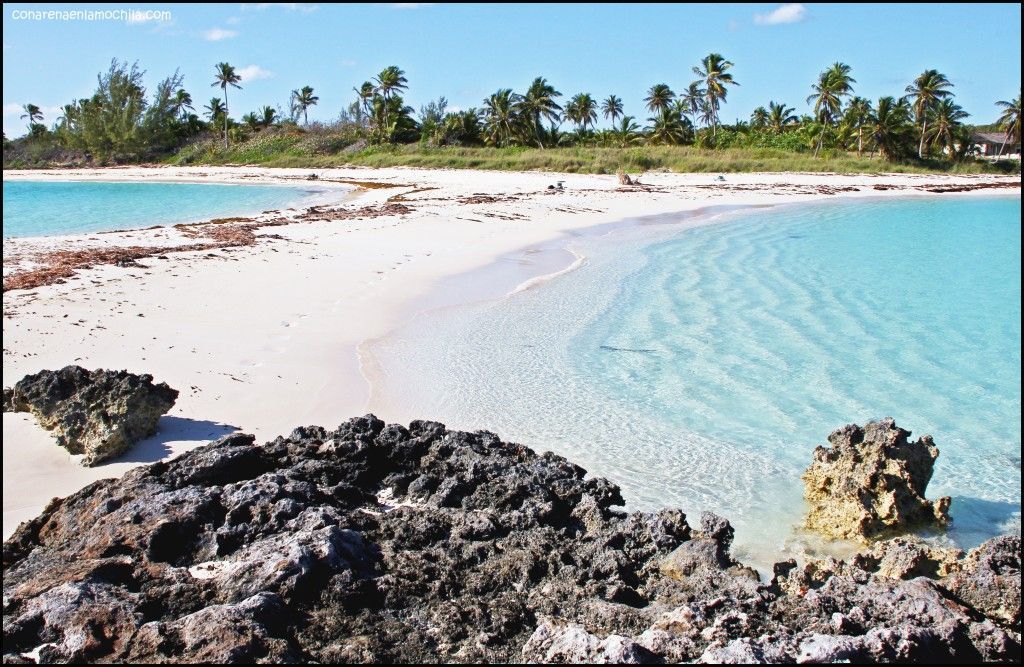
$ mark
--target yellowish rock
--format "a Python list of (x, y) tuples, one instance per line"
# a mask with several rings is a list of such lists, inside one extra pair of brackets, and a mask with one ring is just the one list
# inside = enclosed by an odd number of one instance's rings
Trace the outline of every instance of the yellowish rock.
[(835, 431), (828, 437), (831, 447), (817, 447), (814, 452), (814, 461), (802, 476), (809, 510), (805, 523), (806, 528), (832, 539), (849, 539), (865, 543), (901, 534), (922, 526), (945, 526), (949, 519), (949, 496), (930, 501), (924, 496), (939, 451), (928, 434), (911, 442), (909, 431), (899, 428), (891, 417), (875, 422), (869, 422), (863, 428), (853, 423)]

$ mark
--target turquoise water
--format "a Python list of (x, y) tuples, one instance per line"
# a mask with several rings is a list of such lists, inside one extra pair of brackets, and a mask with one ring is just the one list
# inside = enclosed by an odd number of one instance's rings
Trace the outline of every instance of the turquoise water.
[(309, 189), (290, 186), (232, 185), (181, 183), (63, 182), (19, 181), (3, 181), (3, 238), (89, 233), (206, 220), (218, 217), (252, 214), (290, 205), (312, 194)]
[(916, 435), (932, 434), (941, 451), (928, 496), (952, 495), (954, 527), (946, 538), (967, 547), (1004, 530), (1019, 531), (1021, 480), (1021, 203), (1019, 197), (837, 201), (727, 214), (719, 222), (680, 231), (665, 226), (627, 229), (571, 243), (587, 260), (579, 270), (508, 298), (425, 314), (371, 350), (381, 369), (373, 409), (439, 419), (460, 428), (485, 428), (539, 449), (550, 449), (619, 484), (630, 508), (681, 507), (685, 512), (718, 511), (736, 524), (738, 551), (756, 560), (785, 548), (822, 548), (797, 528), (804, 510), (800, 477), (815, 447), (837, 426), (890, 415)]

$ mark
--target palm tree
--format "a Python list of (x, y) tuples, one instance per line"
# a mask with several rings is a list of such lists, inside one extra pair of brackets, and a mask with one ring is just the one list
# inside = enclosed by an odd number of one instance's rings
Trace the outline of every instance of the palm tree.
[(365, 81), (360, 88), (353, 88), (357, 95), (360, 109), (364, 117), (369, 117), (370, 113), (370, 103), (375, 93), (375, 87), (370, 81)]
[(952, 94), (948, 89), (953, 86), (946, 77), (935, 69), (925, 70), (911, 85), (907, 86), (905, 99), (912, 102), (916, 121), (920, 126), (920, 139), (918, 151), (918, 157), (923, 159), (923, 155), (929, 115), (939, 100), (946, 98)]
[(256, 113), (250, 112), (242, 116), (241, 120), (248, 126), (250, 130), (256, 131), (260, 125), (260, 120)]
[(751, 127), (755, 129), (762, 129), (768, 126), (769, 113), (763, 106), (759, 106), (751, 113)]
[(303, 88), (291, 91), (291, 105), (295, 113), (301, 112), (303, 115), (304, 124), (308, 126), (308, 108), (317, 104), (319, 98), (313, 94), (313, 88), (309, 86), (304, 86)]
[(621, 148), (624, 148), (639, 141), (640, 137), (639, 132), (639, 126), (634, 121), (634, 116), (623, 116), (621, 122), (613, 132), (616, 140)]
[(242, 79), (236, 72), (234, 67), (225, 62), (222, 62), (215, 65), (215, 79), (211, 86), (214, 87), (220, 87), (224, 93), (224, 146), (228, 147), (228, 109), (227, 90), (229, 86), (241, 89), (239, 83)]
[(739, 85), (728, 71), (733, 66), (732, 62), (726, 60), (720, 54), (711, 53), (702, 60), (700, 67), (693, 67), (693, 73), (699, 77), (699, 81), (694, 83), (703, 84), (705, 97), (708, 109), (707, 113), (711, 121), (713, 130), (713, 137), (717, 138), (718, 112), (721, 102), (725, 101), (727, 94), (726, 85)]
[(501, 89), (484, 100), (484, 116), (485, 130), (488, 143), (501, 147), (508, 146), (519, 131), (521, 120), (519, 116), (519, 96), (510, 89)]
[(375, 79), (377, 91), (386, 99), (390, 99), (392, 94), (406, 90), (408, 87), (408, 82), (405, 76), (405, 72), (396, 66), (392, 65), (381, 71)]
[(475, 107), (465, 111), (449, 113), (445, 118), (444, 123), (446, 140), (461, 145), (475, 145), (481, 143), (481, 132), (480, 113)]
[(697, 121), (697, 114), (701, 111), (706, 91), (700, 85), (700, 81), (692, 82), (687, 88), (686, 92), (679, 96), (685, 106), (693, 124), (695, 125)]
[(408, 82), (405, 76), (405, 72), (396, 66), (392, 65), (381, 71), (375, 79), (376, 85), (375, 92), (380, 94), (383, 98), (384, 104), (380, 106), (383, 111), (382, 118), (384, 127), (390, 127), (389, 117), (390, 113), (390, 104), (388, 104), (395, 93), (403, 91), (408, 88)]
[(211, 99), (210, 103), (204, 107), (212, 123), (216, 124), (219, 119), (227, 114), (227, 106), (217, 97)]
[(658, 114), (666, 110), (675, 98), (675, 94), (668, 85), (662, 83), (652, 86), (644, 100), (648, 109), (653, 113)]
[(682, 105), (672, 106), (663, 110), (654, 117), (648, 119), (652, 124), (648, 136), (649, 143), (674, 145), (682, 143), (686, 139), (687, 133), (686, 123), (682, 116)]
[(607, 97), (602, 103), (601, 108), (602, 113), (605, 118), (610, 118), (611, 124), (615, 125), (617, 118), (624, 115), (624, 109), (622, 99), (613, 94)]
[(67, 104), (62, 107), (62, 114), (58, 117), (57, 122), (58, 127), (65, 130), (71, 130), (78, 116), (78, 108), (76, 104), (72, 103), (73, 104)]
[(868, 127), (873, 111), (870, 100), (860, 97), (852, 97), (849, 102), (845, 113), (844, 120), (851, 130), (856, 131), (858, 143), (858, 156), (862, 155), (864, 143), (864, 130)]
[(175, 115), (180, 118), (184, 116), (184, 110), (194, 110), (192, 97), (185, 89), (178, 89), (172, 101), (172, 108)]
[(783, 103), (777, 103), (770, 100), (768, 112), (767, 126), (774, 134), (780, 134), (784, 132), (786, 128), (798, 122), (797, 117), (792, 113), (796, 110)]
[(814, 109), (815, 119), (822, 124), (822, 130), (815, 151), (815, 158), (821, 149), (825, 132), (832, 126), (834, 119), (838, 117), (842, 106), (842, 98), (848, 96), (852, 90), (852, 83), (857, 82), (850, 76), (851, 66), (837, 62), (820, 74), (818, 83), (812, 86), (813, 93), (807, 99), (807, 104), (814, 102)]
[(970, 116), (950, 98), (944, 98), (937, 103), (931, 113), (930, 135), (927, 141), (937, 143), (940, 147), (944, 148), (949, 156), (953, 158), (958, 134), (963, 120)]
[(575, 107), (575, 114), (574, 122), (585, 132), (589, 125), (595, 124), (597, 120), (597, 102), (587, 93), (579, 93), (573, 97), (570, 103)]
[(260, 124), (264, 127), (269, 127), (275, 123), (277, 119), (277, 112), (272, 106), (264, 106), (260, 111)]
[(995, 104), (1003, 110), (997, 122), (1004, 133), (1004, 139), (1003, 144), (1000, 149), (999, 155), (1002, 155), (1007, 143), (1013, 145), (1021, 142), (1021, 95), (1019, 93), (1017, 98), (1011, 101), (999, 101)]
[[(567, 102), (564, 109), (563, 118), (577, 126), (577, 130), (581, 122), (581, 115), (578, 100), (574, 97)], [(561, 139), (565, 139), (565, 134), (559, 135)]]
[(43, 115), (40, 108), (36, 105), (30, 103), (23, 105), (22, 109), (26, 113), (20, 116), (21, 119), (29, 119), (28, 127), (31, 134), (33, 125), (37, 123), (43, 119)]
[(533, 126), (534, 137), (540, 147), (543, 148), (543, 127), (541, 123), (542, 118), (546, 118), (552, 123), (556, 122), (562, 109), (554, 100), (563, 95), (555, 89), (542, 77), (536, 77), (525, 94), (521, 98), (520, 105), (526, 117), (530, 119)]
[(903, 148), (907, 141), (911, 115), (911, 109), (905, 99), (897, 100), (889, 95), (879, 99), (876, 111), (869, 118), (871, 137), (882, 156), (890, 161), (898, 159), (903, 153)]

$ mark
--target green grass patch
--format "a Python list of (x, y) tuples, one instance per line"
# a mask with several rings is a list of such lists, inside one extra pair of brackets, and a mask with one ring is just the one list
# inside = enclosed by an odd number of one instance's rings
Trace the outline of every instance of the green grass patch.
[(428, 168), (556, 172), (567, 173), (612, 174), (621, 171), (632, 173), (663, 171), (685, 173), (793, 172), (880, 173), (1020, 173), (1019, 162), (996, 164), (980, 161), (955, 163), (939, 160), (888, 162), (876, 156), (843, 153), (815, 156), (809, 153), (772, 148), (741, 148), (703, 149), (691, 146), (649, 146), (622, 148), (572, 147), (542, 149), (526, 147), (501, 148), (453, 147), (428, 147), (420, 144), (375, 146), (352, 150), (341, 140), (332, 141), (329, 137), (277, 134), (269, 133), (226, 148), (215, 141), (205, 141), (184, 148), (167, 161), (170, 165), (203, 164), (209, 165), (246, 164), (275, 167), (316, 168), (349, 166), (384, 167), (402, 166)]

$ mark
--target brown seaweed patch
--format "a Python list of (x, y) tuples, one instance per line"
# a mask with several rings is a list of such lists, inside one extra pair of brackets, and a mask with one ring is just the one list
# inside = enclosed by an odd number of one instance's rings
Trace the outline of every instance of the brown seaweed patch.
[(126, 267), (138, 266), (138, 260), (156, 256), (161, 258), (170, 253), (211, 250), (255, 245), (259, 239), (275, 240), (282, 239), (280, 235), (257, 235), (256, 231), (265, 227), (274, 227), (303, 222), (334, 221), (406, 215), (414, 210), (403, 203), (388, 203), (381, 206), (365, 206), (358, 209), (311, 207), (294, 218), (276, 218), (258, 221), (251, 218), (218, 219), (202, 223), (185, 223), (173, 226), (187, 238), (198, 241), (175, 246), (130, 246), (111, 248), (93, 248), (44, 252), (31, 257), (38, 267), (14, 273), (3, 280), (3, 292), (62, 283), (80, 270), (108, 264)]

